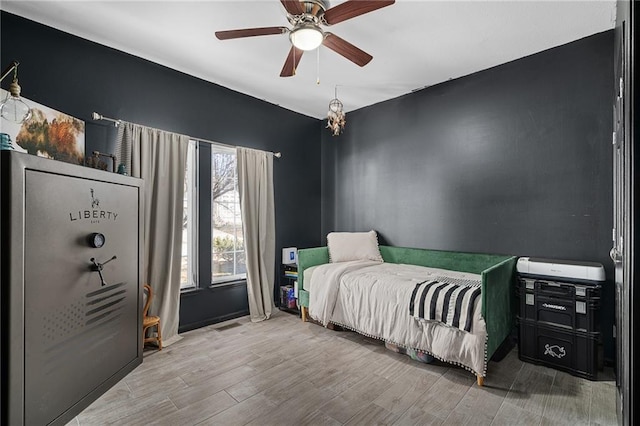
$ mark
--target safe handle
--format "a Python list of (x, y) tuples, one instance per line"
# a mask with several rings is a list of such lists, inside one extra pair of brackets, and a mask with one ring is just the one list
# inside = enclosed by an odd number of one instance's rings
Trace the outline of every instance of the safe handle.
[(102, 263), (96, 261), (94, 257), (89, 260), (92, 262), (91, 269), (92, 271), (97, 272), (98, 272), (101, 282), (101, 286), (105, 286), (107, 284), (102, 273), (102, 272), (104, 265), (117, 258), (115, 254), (113, 257), (106, 261)]

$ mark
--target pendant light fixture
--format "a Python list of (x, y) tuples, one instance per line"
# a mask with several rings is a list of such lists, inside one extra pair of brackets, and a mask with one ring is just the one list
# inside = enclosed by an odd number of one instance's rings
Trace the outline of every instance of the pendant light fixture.
[(1, 75), (0, 82), (13, 71), (13, 80), (9, 87), (8, 93), (5, 99), (0, 104), (0, 116), (5, 119), (19, 124), (28, 120), (31, 116), (31, 110), (27, 104), (20, 98), (21, 89), (18, 83), (17, 70), (19, 63), (15, 60)]
[(345, 114), (343, 108), (343, 104), (337, 97), (337, 85), (335, 88), (335, 97), (331, 100), (329, 104), (329, 108), (327, 120), (328, 122), (326, 127), (330, 129), (333, 135), (336, 136), (340, 134), (343, 130), (346, 123)]

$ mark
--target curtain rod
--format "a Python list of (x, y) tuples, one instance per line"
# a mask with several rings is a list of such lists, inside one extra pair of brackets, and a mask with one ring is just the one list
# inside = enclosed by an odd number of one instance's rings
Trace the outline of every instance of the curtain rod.
[[(104, 116), (96, 112), (92, 112), (92, 120), (100, 120), (112, 122), (116, 127), (120, 125), (123, 121), (119, 119), (115, 119)], [(212, 141), (200, 138), (197, 138), (189, 136), (191, 138), (198, 141), (207, 143), (215, 145), (223, 146), (231, 148), (236, 148), (236, 146), (231, 145)], [(282, 155), (281, 152), (272, 152), (273, 156), (280, 159)]]
[[(221, 146), (231, 148), (235, 148), (239, 146), (237, 146), (231, 145), (213, 141), (208, 140), (200, 138), (193, 137), (191, 138), (199, 142), (209, 143), (209, 144)], [(281, 152), (272, 152), (273, 156), (277, 158), (281, 158), (282, 155)]]

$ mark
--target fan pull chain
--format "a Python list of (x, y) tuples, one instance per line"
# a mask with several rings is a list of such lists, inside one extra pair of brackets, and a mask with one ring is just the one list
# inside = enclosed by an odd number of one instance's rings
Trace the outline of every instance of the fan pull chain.
[(316, 84), (319, 85), (320, 83), (320, 47), (318, 47), (317, 50), (317, 79)]

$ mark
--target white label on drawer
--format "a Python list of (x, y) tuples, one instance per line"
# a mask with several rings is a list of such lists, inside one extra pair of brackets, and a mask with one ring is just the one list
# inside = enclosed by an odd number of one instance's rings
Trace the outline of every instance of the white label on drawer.
[(576, 292), (576, 296), (586, 296), (586, 287), (580, 287), (576, 286), (575, 290)]
[(581, 301), (576, 301), (576, 313), (581, 314), (586, 314), (586, 303)]
[(543, 302), (542, 307), (550, 309), (566, 311), (567, 309), (565, 306), (553, 304), (545, 303), (544, 304)]
[(527, 305), (534, 305), (535, 303), (535, 301), (534, 294), (526, 294), (526, 298), (525, 300)]
[(562, 358), (566, 355), (566, 351), (564, 347), (565, 346), (553, 345), (545, 344), (545, 350), (544, 355), (548, 355), (552, 357), (561, 358)]

